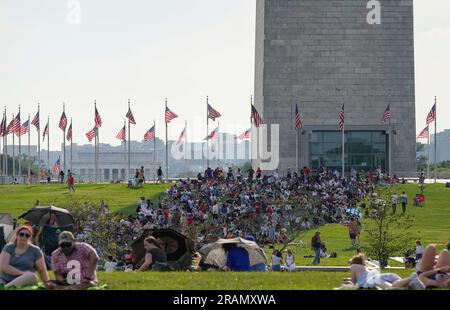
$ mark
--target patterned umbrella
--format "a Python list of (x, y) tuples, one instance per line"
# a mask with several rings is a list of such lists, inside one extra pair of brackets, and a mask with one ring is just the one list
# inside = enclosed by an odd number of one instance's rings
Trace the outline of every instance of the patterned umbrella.
[(220, 268), (225, 266), (227, 256), (225, 252), (222, 248), (222, 244), (228, 244), (235, 243), (239, 247), (246, 249), (249, 255), (250, 265), (252, 266), (266, 262), (266, 255), (264, 251), (253, 241), (246, 240), (241, 238), (236, 238), (232, 239), (221, 239), (211, 244), (206, 245), (199, 251), (206, 257), (204, 263), (214, 265)]

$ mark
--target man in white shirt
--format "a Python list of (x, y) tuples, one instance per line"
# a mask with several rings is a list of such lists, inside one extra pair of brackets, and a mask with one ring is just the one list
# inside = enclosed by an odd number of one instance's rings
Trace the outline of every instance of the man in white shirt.
[(391, 196), (391, 199), (393, 214), (397, 213), (396, 212), (396, 208), (398, 201), (398, 196), (395, 191)]
[(214, 214), (219, 214), (219, 207), (217, 203), (215, 203), (212, 208), (213, 215)]

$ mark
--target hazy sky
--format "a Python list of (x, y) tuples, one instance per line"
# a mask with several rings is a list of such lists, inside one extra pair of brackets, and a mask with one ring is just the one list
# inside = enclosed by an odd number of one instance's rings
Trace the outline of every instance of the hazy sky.
[[(169, 137), (176, 140), (186, 119), (192, 127), (188, 131), (189, 139), (201, 140), (205, 135), (205, 96), (210, 95), (210, 103), (222, 113), (221, 123), (236, 124), (226, 132), (241, 133), (249, 127), (249, 97), (253, 91), (254, 63), (255, 0), (80, 0), (80, 24), (72, 24), (74, 10), (66, 8), (70, 0), (0, 0), (0, 107), (7, 106), (9, 118), (21, 106), (23, 120), (28, 113), (33, 117), (37, 109), (37, 102), (41, 102), (41, 120), (50, 114), (51, 134), (51, 149), (58, 149), (62, 139), (62, 131), (56, 127), (65, 101), (67, 115), (74, 118), (74, 142), (85, 144), (87, 140), (84, 134), (93, 127), (93, 100), (97, 100), (98, 108), (103, 119), (103, 126), (100, 133), (102, 142), (119, 144), (115, 137), (122, 126), (127, 107), (127, 99), (131, 98), (137, 125), (132, 127), (132, 140), (140, 140), (156, 118), (157, 135), (164, 138), (164, 98), (168, 97), (169, 107), (180, 116), (169, 128)], [(425, 126), (425, 117), (432, 105), (434, 96), (438, 95), (439, 131), (450, 126), (450, 106), (450, 74), (450, 0), (415, 0), (416, 98), (417, 132)], [(32, 129), (32, 142), (36, 142), (36, 132)], [(211, 132), (216, 125), (210, 125)]]

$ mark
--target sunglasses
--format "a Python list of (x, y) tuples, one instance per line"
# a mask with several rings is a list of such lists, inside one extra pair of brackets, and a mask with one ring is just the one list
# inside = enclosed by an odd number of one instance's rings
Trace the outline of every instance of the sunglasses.
[(30, 234), (26, 233), (19, 233), (18, 235), (21, 237), (29, 238), (32, 236)]
[(72, 246), (72, 243), (61, 243), (60, 246), (62, 248), (68, 248)]

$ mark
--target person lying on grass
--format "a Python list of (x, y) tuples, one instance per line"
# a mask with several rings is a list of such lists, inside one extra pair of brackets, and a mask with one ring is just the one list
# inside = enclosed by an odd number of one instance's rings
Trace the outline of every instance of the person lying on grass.
[(31, 286), (36, 284), (37, 280), (35, 274), (36, 269), (45, 285), (48, 289), (53, 289), (54, 286), (51, 282), (46, 268), (43, 254), (39, 247), (31, 244), (32, 234), (32, 229), (28, 226), (21, 226), (16, 231), (11, 243), (6, 245), (3, 249), (0, 255), (0, 284), (3, 284), (6, 288)]
[(436, 246), (430, 245), (426, 248), (420, 263), (417, 273), (419, 279), (427, 288), (431, 287), (435, 287), (442, 288), (450, 287), (450, 255), (449, 251), (445, 249), (441, 251), (438, 258), (435, 263), (435, 258), (437, 253)]
[(350, 261), (351, 266), (350, 268), (351, 274), (351, 278), (344, 279), (344, 284), (351, 284), (356, 285), (360, 288), (373, 289), (377, 288), (385, 289), (393, 287), (396, 288), (407, 288), (412, 278), (411, 277), (403, 279), (396, 274), (392, 273), (381, 273), (377, 270), (370, 270), (366, 268), (365, 263), (365, 259), (362, 254), (358, 254), (353, 257)]
[(94, 248), (89, 244), (81, 242), (75, 242), (75, 239), (72, 233), (68, 231), (65, 231), (60, 233), (58, 240), (59, 246), (52, 254), (52, 267), (55, 273), (56, 281), (59, 289), (85, 289), (98, 285), (96, 271), (99, 258)]

